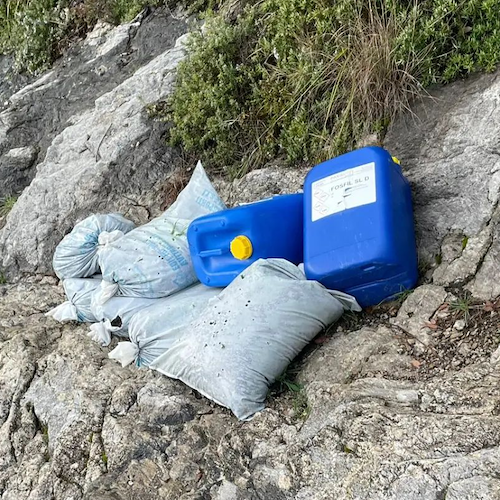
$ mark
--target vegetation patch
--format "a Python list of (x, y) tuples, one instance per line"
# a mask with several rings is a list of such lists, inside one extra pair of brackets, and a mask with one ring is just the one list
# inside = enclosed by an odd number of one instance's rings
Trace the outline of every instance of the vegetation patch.
[(12, 209), (17, 201), (18, 197), (14, 195), (9, 195), (11, 196), (1, 197), (0, 200), (0, 217), (4, 217), (8, 215), (8, 214)]
[(0, 0), (0, 53), (10, 54), (14, 57), (16, 68), (20, 71), (27, 71), (31, 73), (38, 73), (48, 68), (52, 62), (56, 59), (71, 42), (83, 36), (100, 20), (115, 24), (131, 21), (144, 7), (160, 2), (158, 0)]
[(253, 0), (234, 22), (229, 22), (220, 14), (208, 14), (205, 27), (191, 37), (188, 59), (180, 66), (177, 89), (164, 118), (172, 121), (171, 142), (201, 156), (207, 165), (236, 177), (271, 160), (283, 157), (290, 164), (319, 162), (350, 149), (366, 134), (376, 132), (382, 136), (391, 119), (432, 83), (445, 83), (464, 76), (475, 70), (493, 71), (499, 59), (500, 29), (500, 0)]

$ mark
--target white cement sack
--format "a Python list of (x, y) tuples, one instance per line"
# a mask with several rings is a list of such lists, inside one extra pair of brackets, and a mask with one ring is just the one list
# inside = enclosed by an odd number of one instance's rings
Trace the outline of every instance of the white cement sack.
[(91, 303), (91, 310), (97, 322), (90, 326), (89, 337), (104, 347), (109, 345), (111, 341), (111, 335), (128, 338), (128, 330), (129, 322), (136, 313), (153, 305), (160, 299), (151, 299), (135, 297), (126, 297), (114, 296), (104, 304), (99, 304)]
[(361, 310), (355, 299), (343, 293), (329, 291), (318, 282), (306, 280), (305, 274), (294, 265), (282, 259), (258, 260), (243, 272), (206, 307), (201, 315), (184, 328), (184, 332), (167, 351), (151, 363), (150, 367), (170, 377), (179, 379), (217, 403), (231, 409), (239, 419), (246, 420), (264, 408), (264, 404), (269, 387), (301, 350), (319, 333), (340, 317), (345, 309)]
[(89, 322), (95, 322), (96, 319), (91, 309), (91, 299), (92, 295), (99, 286), (101, 281), (100, 276), (96, 276), (92, 278), (70, 278), (62, 281), (63, 287), (68, 300), (45, 314), (52, 317), (56, 320), (62, 322), (68, 321)]
[(135, 229), (117, 241), (112, 243), (100, 252), (99, 261), (104, 280), (96, 301), (101, 304), (117, 293), (124, 296), (155, 298), (164, 297), (183, 289), (195, 283), (197, 279), (191, 262), (186, 233), (191, 221), (201, 216), (222, 210), (225, 206), (210, 182), (200, 162), (199, 162), (188, 185), (179, 195), (175, 203), (161, 216), (142, 226)]
[(98, 257), (99, 251), (108, 244), (115, 241), (135, 227), (134, 223), (126, 219), (119, 214), (95, 214), (76, 224), (72, 231), (63, 238), (56, 248), (53, 259), (53, 267), (56, 275), (61, 279), (89, 277), (99, 272)]
[(185, 331), (186, 326), (201, 313), (210, 301), (220, 293), (222, 289), (206, 287), (202, 284), (198, 284), (163, 299), (157, 299), (155, 304), (136, 313), (130, 321), (128, 330), (130, 342), (120, 342), (116, 348), (109, 353), (109, 357), (119, 362), (124, 366), (134, 362), (138, 366), (147, 366), (166, 351)]

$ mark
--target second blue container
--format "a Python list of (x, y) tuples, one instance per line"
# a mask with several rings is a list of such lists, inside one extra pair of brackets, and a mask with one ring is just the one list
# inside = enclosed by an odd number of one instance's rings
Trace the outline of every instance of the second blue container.
[(318, 165), (308, 173), (304, 187), (304, 264), (307, 277), (321, 282), (328, 288), (344, 291), (354, 296), (362, 306), (375, 305), (407, 289), (414, 287), (417, 281), (417, 260), (410, 186), (403, 175), (398, 161), (385, 150), (378, 147), (367, 147), (343, 155)]
[(299, 265), (303, 260), (303, 194), (279, 196), (201, 217), (191, 223), (187, 234), (191, 257), (198, 279), (207, 286), (224, 287), (255, 261), (261, 258), (282, 258)]

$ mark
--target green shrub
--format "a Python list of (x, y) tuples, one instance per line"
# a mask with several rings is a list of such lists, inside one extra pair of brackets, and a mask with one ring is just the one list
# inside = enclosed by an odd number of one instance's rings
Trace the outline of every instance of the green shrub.
[(38, 68), (44, 68), (54, 59), (56, 46), (55, 42), (61, 35), (61, 28), (64, 23), (62, 16), (63, 12), (57, 7), (57, 0), (44, 0), (22, 1), (0, 0), (0, 51), (4, 53), (14, 53), (16, 65), (21, 68), (30, 71), (34, 71)]
[(204, 29), (191, 37), (188, 59), (180, 66), (177, 86), (167, 118), (172, 121), (171, 142), (200, 155), (208, 165), (236, 176), (277, 157), (285, 157), (289, 163), (320, 161), (352, 148), (362, 135), (375, 131), (382, 132), (387, 123), (429, 84), (448, 82), (478, 69), (493, 71), (499, 59), (500, 27), (500, 0), (263, 0), (252, 2), (233, 24), (218, 15), (209, 16)]
[(80, 2), (73, 2), (69, 0), (0, 0), (0, 53), (13, 54), (17, 69), (35, 73), (45, 70), (61, 53), (71, 41), (83, 35), (95, 25), (99, 19), (114, 24), (131, 21), (146, 5), (158, 4), (161, 0), (84, 0)]

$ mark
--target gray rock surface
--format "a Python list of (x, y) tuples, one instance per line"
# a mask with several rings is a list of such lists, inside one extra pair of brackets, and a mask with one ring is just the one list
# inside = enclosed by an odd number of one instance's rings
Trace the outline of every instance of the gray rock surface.
[[(183, 38), (181, 36), (174, 47), (161, 53), (112, 90), (96, 98), (93, 108), (72, 117), (69, 125), (53, 139), (44, 159), (37, 167), (37, 175), (22, 194), (9, 215), (5, 226), (0, 233), (0, 253), (6, 274), (27, 273), (51, 273), (51, 257), (57, 244), (75, 223), (91, 213), (117, 211), (143, 223), (150, 217), (149, 207), (160, 206), (155, 196), (159, 194), (177, 158), (175, 151), (167, 147), (163, 138), (165, 124), (154, 122), (148, 118), (145, 110), (146, 106), (169, 96), (173, 89), (177, 64), (184, 58)], [(118, 35), (110, 36), (113, 41), (129, 24), (116, 29)], [(109, 53), (110, 47), (99, 46), (99, 50)]]
[(445, 301), (447, 294), (444, 288), (434, 285), (422, 285), (413, 291), (404, 302), (399, 310), (397, 317), (391, 323), (402, 328), (427, 347), (430, 341), (430, 329), (426, 324), (432, 317), (437, 310)]
[(499, 197), (500, 175), (500, 163), (498, 133), (500, 126), (500, 116), (498, 112), (500, 92), (500, 72), (481, 75), (432, 91), (430, 97), (416, 104), (410, 115), (397, 120), (391, 127), (385, 140), (385, 146), (401, 160), (403, 169), (411, 183), (414, 196), (415, 215), (419, 245), (423, 257), (431, 258), (440, 252), (440, 245), (444, 237), (451, 231), (460, 232), (469, 238), (478, 235), (491, 219)]
[(340, 331), (309, 350), (302, 362), (299, 379), (305, 388), (302, 392), (270, 395), (267, 409), (245, 424), (180, 383), (147, 370), (130, 367), (124, 369), (106, 357), (108, 350), (99, 347), (86, 336), (86, 326), (60, 325), (42, 313), (62, 300), (62, 289), (47, 282), (27, 282), (0, 287), (0, 493), (5, 500), (84, 499), (88, 500), (169, 499), (294, 499), (439, 500), (444, 498), (493, 500), (499, 497), (498, 469), (500, 465), (500, 387), (498, 383), (498, 364), (489, 363), (489, 355), (460, 370), (448, 370), (439, 376), (427, 377), (423, 368), (414, 367), (415, 354), (407, 345), (412, 336), (379, 318), (382, 324)]
[(63, 131), (72, 117), (94, 107), (95, 100), (108, 92), (127, 79), (139, 68), (174, 45), (176, 39), (186, 31), (186, 21), (181, 18), (175, 18), (159, 10), (148, 16), (140, 16), (133, 22), (115, 28), (101, 23), (89, 34), (84, 42), (76, 46), (47, 73), (11, 95), (10, 89), (18, 89), (20, 76), (10, 77), (10, 66), (7, 58), (0, 59), (0, 77), (4, 77), (0, 89), (0, 111), (0, 196), (18, 194), (29, 184), (35, 175), (34, 162), (22, 169), (12, 170), (8, 152), (16, 148), (35, 147), (37, 163), (42, 161), (48, 148), (56, 135)]
[(291, 194), (299, 192), (303, 189), (304, 178), (309, 170), (308, 168), (297, 169), (293, 169), (277, 165), (273, 165), (254, 171), (250, 172), (241, 178), (231, 182), (224, 180), (219, 180), (215, 185), (222, 198), (228, 206), (234, 206), (241, 203), (248, 203), (274, 196), (280, 194)]
[(500, 294), (500, 289), (495, 271), (500, 263), (500, 245), (498, 239), (498, 203), (500, 191), (500, 153), (498, 135), (500, 124), (498, 109), (500, 98), (500, 71), (491, 74), (479, 75), (431, 91), (430, 96), (415, 105), (411, 115), (403, 117), (392, 124), (385, 140), (385, 146), (401, 159), (403, 169), (412, 184), (419, 255), (424, 266), (441, 261), (433, 276), (434, 282), (439, 285), (466, 286), (478, 299), (492, 299)]

